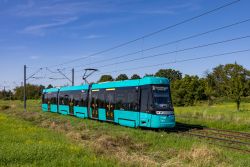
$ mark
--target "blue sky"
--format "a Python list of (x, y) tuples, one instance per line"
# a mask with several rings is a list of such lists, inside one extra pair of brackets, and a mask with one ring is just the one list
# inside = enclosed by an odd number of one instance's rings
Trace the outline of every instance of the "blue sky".
[[(144, 38), (124, 47), (105, 53), (62, 66), (53, 66), (60, 63), (87, 56), (91, 54), (116, 45), (136, 38), (170, 25), (172, 25), (181, 21), (230, 2), (229, 0), (212, 1), (204, 0), (145, 0), (92, 0), (88, 1), (80, 0), (0, 0), (0, 55), (1, 59), (0, 64), (0, 89), (7, 85), (11, 88), (16, 85), (19, 85), (23, 77), (23, 65), (27, 63), (28, 69), (28, 75), (33, 73), (40, 67), (52, 66), (50, 70), (54, 71), (58, 68), (65, 68), (64, 72), (70, 76), (70, 67), (77, 66), (76, 71), (86, 68), (97, 68), (103, 65), (160, 53), (183, 49), (194, 46), (225, 40), (242, 36), (250, 35), (250, 21), (239, 25), (213, 33), (189, 40), (184, 41), (171, 45), (114, 60), (112, 58), (161, 44), (177, 40), (185, 37), (217, 28), (250, 18), (250, 10), (249, 12), (250, 1), (243, 0), (222, 10), (213, 13), (163, 32), (148, 38)], [(155, 57), (153, 58), (105, 67), (99, 68), (100, 72), (92, 76), (89, 80), (94, 81), (98, 80), (101, 74), (111, 71), (175, 61), (202, 56), (206, 56), (239, 50), (249, 49), (250, 38), (244, 39), (198, 49)], [(125, 73), (130, 76), (134, 73), (138, 73), (142, 76), (146, 73), (154, 73), (161, 68), (172, 68), (180, 71), (185, 74), (197, 75), (202, 76), (206, 70), (210, 70), (217, 65), (237, 62), (250, 70), (250, 61), (249, 52), (237, 54), (195, 61), (179, 63), (174, 63), (148, 68), (116, 72), (112, 72), (111, 75), (116, 76), (120, 73)], [(39, 84), (46, 84), (51, 83), (56, 86), (69, 84), (67, 80), (59, 80), (53, 81), (48, 79), (48, 77), (62, 78), (59, 74), (52, 74), (47, 70), (43, 68), (36, 76), (45, 78), (38, 80), (33, 79), (29, 80), (30, 83)], [(76, 72), (76, 84), (80, 84), (82, 72)], [(103, 59), (111, 59), (110, 61), (86, 65)]]

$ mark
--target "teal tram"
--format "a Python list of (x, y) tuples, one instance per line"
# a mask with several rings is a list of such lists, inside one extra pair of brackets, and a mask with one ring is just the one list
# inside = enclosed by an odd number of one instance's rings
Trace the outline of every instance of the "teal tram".
[(88, 118), (103, 121), (111, 122), (125, 126), (132, 127), (162, 128), (171, 128), (175, 126), (175, 120), (174, 109), (172, 103), (170, 91), (170, 83), (167, 78), (155, 77), (144, 77), (143, 79), (105, 82), (87, 85), (71, 86), (58, 88), (44, 89), (42, 99), (42, 111), (56, 112), (65, 115), (70, 115), (82, 118)]

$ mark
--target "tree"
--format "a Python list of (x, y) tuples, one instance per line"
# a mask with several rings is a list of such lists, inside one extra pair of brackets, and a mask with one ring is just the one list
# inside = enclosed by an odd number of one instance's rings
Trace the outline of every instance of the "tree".
[(128, 76), (125, 74), (120, 74), (116, 79), (116, 81), (127, 80), (128, 80)]
[(248, 79), (247, 73), (248, 73), (246, 69), (242, 66), (235, 63), (233, 64), (228, 64), (224, 66), (224, 70), (226, 75), (225, 81), (226, 85), (226, 92), (228, 96), (230, 96), (236, 103), (238, 112), (240, 109), (241, 97), (242, 97), (247, 88), (247, 77)]
[[(41, 85), (37, 85), (27, 84), (26, 86), (27, 90), (26, 95), (27, 95), (27, 99), (37, 99), (41, 98), (42, 92), (42, 91), (45, 87)], [(14, 98), (16, 99), (23, 100), (23, 95), (24, 87), (22, 86), (20, 87), (16, 87), (14, 90)]]
[(155, 73), (155, 76), (168, 78), (169, 79), (172, 81), (178, 80), (182, 79), (182, 73), (180, 71), (171, 69), (160, 69), (159, 71)]
[(171, 86), (172, 93), (173, 103), (178, 106), (183, 106), (194, 105), (197, 101), (206, 99), (206, 97), (204, 91), (204, 79), (199, 79), (199, 77), (197, 76), (192, 76), (186, 75), (183, 79), (179, 80), (176, 80)]
[(46, 89), (52, 88), (54, 87), (50, 84), (49, 84)]
[(218, 97), (223, 97), (227, 96), (225, 89), (226, 91), (226, 74), (224, 69), (224, 65), (220, 65), (218, 66), (214, 68), (213, 67), (213, 71), (211, 75), (213, 75), (210, 77), (213, 77), (214, 83), (215, 84), (213, 88), (215, 92), (215, 96)]
[(250, 78), (247, 82), (247, 87), (246, 96), (250, 96)]
[(154, 74), (145, 74), (144, 77), (149, 77), (154, 76)]
[(247, 84), (246, 82), (247, 88), (246, 86), (245, 96), (250, 96), (250, 72), (248, 69), (247, 71), (247, 79), (246, 77), (247, 81)]
[(241, 97), (243, 96), (247, 96), (247, 91), (248, 83), (247, 81), (250, 75), (249, 71), (246, 70), (243, 66), (239, 65), (236, 63), (232, 64), (220, 65), (213, 69), (212, 76), (214, 80), (214, 86), (213, 86), (217, 96), (224, 97), (229, 97), (235, 101), (237, 106), (237, 110), (239, 111), (240, 109)]
[(204, 85), (205, 89), (205, 92), (204, 92), (207, 97), (208, 101), (208, 105), (212, 105), (213, 103), (213, 99), (214, 101), (216, 93), (215, 91), (216, 83), (215, 85), (215, 80), (213, 75), (207, 71), (205, 73), (205, 87)]
[(13, 99), (13, 95), (12, 91), (8, 90), (9, 91), (4, 90), (2, 91), (0, 91), (0, 99), (6, 100), (10, 100)]
[(114, 80), (112, 76), (110, 75), (102, 75), (99, 80), (98, 82), (102, 82), (113, 81)]
[(141, 77), (137, 74), (133, 74), (131, 77), (131, 79), (141, 79)]

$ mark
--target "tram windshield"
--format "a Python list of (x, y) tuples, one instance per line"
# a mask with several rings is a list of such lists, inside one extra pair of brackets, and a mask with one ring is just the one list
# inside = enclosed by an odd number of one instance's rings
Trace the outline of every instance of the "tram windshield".
[(159, 85), (154, 85), (152, 86), (153, 100), (154, 107), (156, 110), (167, 111), (165, 110), (172, 111), (173, 109), (173, 108), (170, 95), (170, 89), (168, 85), (160, 86), (162, 85), (157, 86)]

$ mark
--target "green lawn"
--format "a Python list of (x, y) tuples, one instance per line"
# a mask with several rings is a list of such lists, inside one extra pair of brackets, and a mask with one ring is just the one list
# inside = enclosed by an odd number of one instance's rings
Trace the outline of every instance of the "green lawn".
[(217, 104), (212, 106), (208, 106), (205, 104), (201, 104), (197, 106), (185, 107), (175, 107), (175, 111), (177, 120), (179, 122), (191, 124), (203, 125), (208, 127), (212, 127), (216, 128), (233, 130), (250, 132), (250, 103), (242, 103), (241, 105), (241, 109), (240, 111), (236, 111), (236, 107), (235, 103), (225, 103), (223, 104)]
[[(18, 166), (20, 165), (27, 166), (31, 165), (38, 166), (86, 166), (90, 165), (99, 166), (198, 166), (248, 166), (250, 163), (250, 158), (249, 154), (244, 153), (210, 144), (206, 140), (202, 140), (179, 133), (169, 133), (162, 131), (157, 131), (128, 128), (108, 123), (104, 123), (92, 120), (82, 119), (45, 112), (41, 112), (40, 107), (28, 107), (29, 112), (24, 113), (20, 101), (11, 102), (5, 101), (0, 101), (0, 106), (8, 105), (12, 107), (7, 110), (4, 106), (0, 113), (0, 132), (1, 136), (0, 155), (0, 165)], [(207, 109), (205, 114), (194, 114), (197, 113), (204, 113), (200, 110), (207, 108), (206, 106), (176, 108), (176, 115), (193, 117), (189, 119), (176, 119), (181, 122), (199, 123), (199, 121), (204, 125), (217, 127), (219, 124), (214, 118), (219, 114), (224, 114), (227, 119), (223, 120), (221, 124), (225, 124), (224, 128), (230, 128), (226, 126), (229, 119), (233, 120), (232, 125), (238, 123), (229, 117), (230, 107), (224, 104), (224, 109), (227, 109), (226, 115), (220, 110), (223, 106), (218, 105)], [(246, 123), (249, 119), (249, 111), (247, 110), (239, 113), (233, 113), (237, 118), (242, 119), (246, 122), (240, 121), (237, 129), (241, 129), (247, 131)], [(28, 106), (38, 104), (38, 101), (29, 101)], [(250, 106), (245, 104), (247, 108)]]

